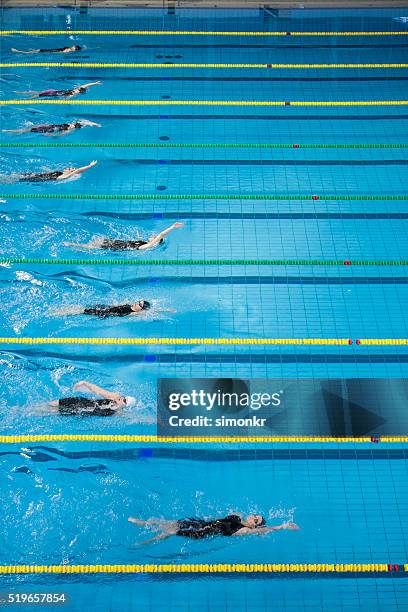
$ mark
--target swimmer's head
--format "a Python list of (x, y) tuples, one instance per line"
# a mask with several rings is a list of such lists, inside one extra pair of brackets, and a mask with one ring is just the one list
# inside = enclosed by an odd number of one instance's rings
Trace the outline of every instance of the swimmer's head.
[(151, 303), (145, 300), (139, 300), (137, 303), (132, 306), (132, 310), (136, 312), (140, 312), (145, 310), (149, 310), (151, 307)]
[(258, 515), (250, 515), (247, 517), (245, 522), (247, 527), (254, 529), (264, 526), (266, 522), (264, 517), (262, 515), (256, 514)]
[(82, 47), (78, 45), (74, 45), (73, 48), (73, 50), (78, 51), (79, 51), (83, 48)]
[(79, 87), (78, 90), (79, 93), (84, 94), (87, 92), (87, 89), (83, 87)]
[(131, 396), (125, 396), (124, 399), (126, 407), (132, 408), (136, 406), (137, 402), (135, 397)]

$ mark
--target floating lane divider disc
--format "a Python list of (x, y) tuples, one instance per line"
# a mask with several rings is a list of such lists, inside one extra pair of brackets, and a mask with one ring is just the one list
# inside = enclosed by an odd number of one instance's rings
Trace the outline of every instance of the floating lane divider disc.
[(51, 67), (56, 68), (60, 67), (69, 68), (105, 68), (170, 69), (189, 68), (196, 69), (303, 69), (375, 69), (404, 68), (408, 67), (408, 64), (402, 63), (376, 64), (365, 64), (361, 63), (355, 64), (344, 63), (332, 64), (321, 63), (319, 64), (294, 64), (250, 63), (146, 63), (90, 63), (68, 62), (14, 62), (12, 63), (0, 63), (0, 68), (35, 67)]
[(36, 344), (40, 345), (51, 344), (112, 345), (202, 345), (200, 344), (209, 345), (350, 345), (353, 343), (351, 339), (337, 338), (167, 338), (141, 337), (125, 338), (121, 337), (117, 338), (47, 337), (0, 337), (0, 344)]
[[(250, 37), (263, 36), (337, 36), (392, 36), (407, 35), (408, 31), (342, 31), (338, 32), (326, 31), (319, 32), (313, 31), (246, 31), (183, 31), (177, 30), (173, 31), (169, 30), (70, 30), (69, 35), (144, 35), (148, 36), (159, 35), (215, 36), (246, 36)], [(67, 35), (67, 30), (1, 30), (0, 35), (4, 36), (9, 35), (54, 35), (58, 34)]]
[(371, 443), (408, 443), (408, 436), (337, 437), (327, 436), (204, 436), (180, 436), (174, 437), (164, 436), (142, 435), (98, 434), (33, 434), (23, 435), (0, 435), (0, 443), (14, 444), (46, 442), (104, 442), (150, 444), (169, 444), (223, 443), (299, 443), (303, 444), (340, 443), (364, 444)]
[(23, 193), (0, 193), (0, 198), (5, 199), (34, 199), (89, 200), (134, 200), (138, 201), (143, 200), (245, 200), (288, 201), (305, 201), (309, 200), (318, 201), (391, 201), (403, 201), (408, 200), (408, 193), (403, 195), (398, 195), (390, 194), (386, 195), (382, 194), (375, 195), (371, 194), (352, 195), (346, 194), (322, 194), (317, 195), (305, 194), (288, 195), (276, 194), (209, 194), (205, 195), (201, 194), (130, 194), (75, 194), (59, 193), (55, 194), (43, 193), (33, 193), (29, 194)]
[(341, 106), (354, 107), (377, 106), (399, 106), (408, 105), (408, 100), (380, 100), (346, 101), (274, 101), (232, 100), (228, 101), (224, 100), (78, 100), (68, 100), (28, 99), (19, 100), (17, 99), (1, 100), (0, 105), (31, 105), (35, 104), (56, 105), (85, 105), (89, 106), (93, 105), (102, 106), (182, 106), (212, 106), (216, 107), (220, 106), (255, 107), (279, 107), (284, 106), (309, 107), (337, 107)]
[(290, 574), (295, 573), (314, 574), (318, 573), (331, 574), (345, 574), (368, 573), (376, 574), (401, 573), (408, 573), (408, 564), (391, 564), (387, 563), (381, 564), (296, 564), (232, 564), (227, 563), (223, 564), (138, 564), (82, 565), (18, 565), (0, 566), (0, 574), (81, 574), (122, 573), (142, 574), (151, 573), (187, 573), (191, 574), (204, 573), (281, 573)]
[(327, 144), (269, 143), (194, 143), (87, 143), (56, 143), (32, 142), (28, 143), (10, 142), (0, 142), (0, 147), (7, 148), (114, 148), (215, 148), (232, 148), (245, 149), (249, 148), (262, 149), (366, 149), (385, 149), (408, 148), (408, 143), (384, 143), (378, 144), (374, 143), (344, 144), (346, 143), (334, 144)]
[(408, 266), (408, 260), (318, 260), (284, 259), (270, 260), (264, 259), (260, 260), (252, 259), (217, 259), (213, 260), (193, 259), (169, 260), (163, 259), (107, 259), (103, 258), (99, 259), (52, 258), (22, 257), (0, 257), (0, 265), (11, 264), (65, 265), (131, 265), (135, 266), (152, 265), (156, 266), (179, 265), (217, 266), (224, 265), (233, 266), (237, 265), (282, 266), (395, 266)]

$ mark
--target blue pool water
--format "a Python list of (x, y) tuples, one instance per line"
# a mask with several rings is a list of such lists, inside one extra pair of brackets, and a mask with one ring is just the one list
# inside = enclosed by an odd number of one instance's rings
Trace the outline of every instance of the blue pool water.
[[(408, 266), (341, 265), (343, 261), (407, 260), (406, 172), (407, 104), (272, 106), (192, 105), (191, 101), (303, 101), (316, 102), (406, 101), (406, 68), (172, 68), (170, 63), (277, 64), (386, 64), (407, 62), (406, 36), (366, 36), (367, 31), (406, 32), (408, 9), (291, 11), (176, 9), (174, 15), (164, 10), (2, 9), (3, 30), (66, 30), (66, 35), (9, 35), (0, 38), (1, 62), (74, 61), (76, 67), (2, 67), (0, 82), (2, 100), (25, 100), (20, 91), (67, 88), (99, 79), (102, 83), (68, 105), (16, 104), (2, 106), (2, 130), (85, 119), (101, 123), (61, 137), (3, 134), (0, 162), (0, 246), (0, 258), (20, 257), (81, 259), (81, 264), (2, 263), (0, 267), (0, 337), (285, 338), (351, 338), (355, 344), (342, 346), (175, 345), (121, 346), (0, 345), (0, 434), (156, 434), (156, 382), (158, 377), (406, 377), (408, 354), (404, 346), (357, 346), (357, 338), (407, 338)], [(403, 563), (407, 561), (407, 459), (405, 445), (250, 445), (191, 445), (27, 444), (0, 446), (2, 507), (0, 527), (0, 564), (187, 563)], [(171, 610), (397, 611), (408, 609), (406, 577), (193, 576), (180, 575), (2, 576), (0, 590), (64, 590), (70, 595), (69, 610)], [(145, 518), (217, 517), (233, 512), (265, 514), (269, 524), (293, 518), (302, 528), (300, 532), (280, 532), (261, 538), (212, 539), (202, 542), (174, 539), (141, 547), (148, 533), (127, 523), (130, 514)], [(70, 395), (73, 384), (82, 379), (137, 397), (137, 406), (116, 417), (78, 419), (48, 414), (44, 402)], [(72, 35), (71, 30), (126, 30), (195, 31), (358, 31), (358, 36), (297, 37), (186, 35)], [(135, 239), (151, 237), (178, 220), (185, 223), (159, 246), (146, 252), (109, 252), (64, 246), (64, 242), (87, 243), (96, 238)], [(134, 302), (142, 298), (152, 303), (152, 309), (142, 318), (101, 320), (83, 315), (56, 314), (74, 307)], [(166, 260), (290, 259), (340, 261), (340, 265), (164, 265)], [(99, 163), (76, 180), (59, 183), (21, 183), (19, 173), (52, 171), (86, 164), (95, 158)], [(79, 54), (65, 56), (16, 56), (10, 48), (57, 47), (68, 43), (86, 46)], [(83, 67), (85, 63), (169, 63), (167, 68)], [(96, 265), (94, 259), (139, 259), (144, 265)], [(378, 145), (373, 147), (266, 148), (270, 145)], [(78, 102), (145, 100), (145, 105), (78, 104)]]

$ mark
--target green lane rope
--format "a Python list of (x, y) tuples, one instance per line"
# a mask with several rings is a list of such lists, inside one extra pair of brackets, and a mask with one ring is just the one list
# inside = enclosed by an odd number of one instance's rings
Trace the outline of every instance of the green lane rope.
[(295, 201), (310, 200), (335, 201), (339, 200), (350, 201), (360, 201), (364, 200), (371, 201), (401, 201), (408, 200), (408, 193), (405, 195), (371, 195), (367, 194), (359, 195), (349, 195), (345, 194), (331, 195), (290, 195), (268, 194), (156, 194), (66, 194), (62, 193), (56, 194), (50, 194), (34, 193), (28, 194), (24, 193), (4, 194), (0, 194), (0, 198), (5, 199), (34, 199), (89, 200), (135, 200), (139, 201), (148, 200), (262, 200)]
[(1, 142), (0, 147), (9, 148), (30, 148), (34, 147), (41, 148), (88, 148), (92, 147), (99, 148), (238, 148), (277, 149), (291, 149), (295, 148), (310, 149), (357, 149), (362, 148), (366, 149), (399, 148), (408, 148), (408, 143), (387, 143), (375, 144), (371, 143), (367, 144), (363, 143), (353, 144), (326, 144), (322, 143), (316, 144), (262, 143), (189, 143), (42, 143), (33, 142), (29, 143), (7, 142)]
[(289, 259), (185, 259), (178, 260), (167, 259), (114, 259), (110, 258), (96, 259), (58, 258), (16, 257), (0, 257), (0, 265), (9, 264), (71, 265), (151, 265), (155, 266), (178, 265), (218, 266), (223, 265), (234, 266), (239, 265), (278, 266), (408, 266), (408, 260), (355, 260)]

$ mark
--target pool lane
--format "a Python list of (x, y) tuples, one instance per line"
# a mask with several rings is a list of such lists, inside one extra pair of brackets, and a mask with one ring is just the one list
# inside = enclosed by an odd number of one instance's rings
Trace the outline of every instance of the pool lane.
[[(164, 558), (181, 563), (187, 550), (190, 563), (236, 562), (257, 563), (285, 562), (346, 563), (382, 563), (385, 559), (399, 562), (407, 558), (405, 496), (403, 485), (408, 476), (406, 463), (397, 450), (386, 458), (376, 452), (356, 451), (353, 457), (340, 450), (331, 459), (322, 453), (317, 456), (282, 452), (272, 460), (255, 458), (255, 451), (242, 450), (238, 461), (235, 451), (207, 450), (207, 461), (202, 461), (202, 451), (191, 450), (189, 459), (183, 458), (171, 449), (156, 449), (148, 455), (133, 447), (110, 450), (102, 448), (84, 452), (43, 445), (29, 449), (24, 456), (12, 447), (5, 449), (0, 459), (9, 482), (4, 489), (4, 516), (13, 518), (14, 531), (12, 537), (5, 521), (0, 536), (3, 546), (2, 564), (48, 564), (64, 562), (80, 564), (93, 563), (133, 563), (135, 543), (148, 537), (147, 532), (127, 523), (127, 516), (178, 518), (190, 516), (222, 516), (234, 511), (243, 513), (260, 512), (268, 517), (268, 524), (278, 524), (291, 518), (302, 526), (300, 532), (280, 532), (248, 542), (245, 538), (202, 541), (171, 539), (158, 545), (138, 548), (138, 563), (149, 562), (153, 553), (157, 564)], [(160, 496), (154, 494), (154, 482), (160, 482)], [(34, 527), (38, 534), (34, 541), (28, 537)], [(388, 519), (384, 524), (383, 513), (386, 506)], [(63, 530), (58, 519), (65, 516)], [(19, 499), (18, 507), (13, 503), (17, 494)], [(91, 540), (99, 544), (89, 549)], [(237, 485), (245, 481), (245, 490)]]
[[(4, 269), (0, 286), (0, 297), (3, 304), (0, 331), (2, 336), (114, 337), (261, 338), (340, 338), (344, 339), (377, 338), (405, 338), (408, 334), (404, 305), (408, 296), (408, 280), (406, 276), (370, 276), (354, 274), (344, 278), (335, 273), (320, 275), (253, 274), (231, 272), (206, 274), (204, 269), (197, 274), (173, 275), (171, 269), (163, 276), (145, 274), (142, 270), (120, 268), (86, 267), (46, 271), (35, 271), (17, 266), (13, 269)], [(136, 303), (139, 299), (148, 300), (152, 309), (142, 316), (101, 318), (77, 314), (66, 314), (80, 307), (92, 307), (98, 304), (117, 304)], [(245, 347), (239, 345), (233, 348), (237, 354), (245, 351)]]

